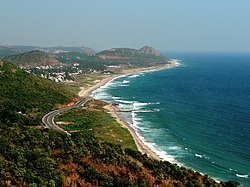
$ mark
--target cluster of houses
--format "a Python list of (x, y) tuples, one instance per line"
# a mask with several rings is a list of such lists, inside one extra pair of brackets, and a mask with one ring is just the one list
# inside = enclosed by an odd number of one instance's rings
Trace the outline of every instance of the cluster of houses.
[[(26, 72), (38, 75), (44, 78), (46, 78), (55, 82), (77, 82), (78, 80), (76, 76), (77, 75), (82, 74), (85, 72), (82, 68), (78, 67), (80, 66), (79, 63), (75, 62), (74, 62), (71, 64), (72, 65), (67, 67), (63, 66), (47, 66), (39, 66), (31, 68), (23, 68)], [(93, 69), (89, 69), (88, 72), (89, 73), (97, 73), (97, 71)], [(105, 72), (103, 73), (109, 73), (109, 71)]]
[(83, 72), (83, 70), (79, 69), (76, 64), (71, 67), (68, 67), (66, 68), (62, 66), (55, 67), (53, 66), (41, 66), (28, 69), (25, 69), (26, 72), (35, 74), (53, 81), (58, 83), (59, 82), (77, 82), (77, 77), (76, 79), (75, 75), (84, 73)]

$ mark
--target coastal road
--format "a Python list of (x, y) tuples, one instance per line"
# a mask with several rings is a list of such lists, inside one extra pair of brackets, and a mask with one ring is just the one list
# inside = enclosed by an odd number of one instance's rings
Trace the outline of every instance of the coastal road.
[(69, 135), (71, 134), (61, 128), (55, 124), (54, 120), (55, 116), (66, 111), (77, 108), (83, 106), (88, 100), (89, 102), (89, 98), (83, 98), (82, 100), (78, 101), (75, 105), (67, 107), (52, 111), (45, 115), (42, 119), (43, 124), (47, 126), (48, 128), (59, 131), (63, 132)]

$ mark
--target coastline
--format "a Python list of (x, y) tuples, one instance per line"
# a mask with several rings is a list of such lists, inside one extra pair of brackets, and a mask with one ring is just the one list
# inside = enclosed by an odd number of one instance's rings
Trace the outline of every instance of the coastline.
[(141, 153), (146, 154), (150, 157), (151, 157), (157, 160), (162, 160), (159, 156), (146, 145), (139, 137), (136, 133), (136, 131), (123, 119), (116, 113), (120, 111), (115, 107), (111, 105), (113, 104), (108, 104), (110, 105), (106, 105), (105, 108), (106, 109), (110, 112), (107, 113), (110, 113), (116, 120), (120, 125), (128, 130), (132, 136), (137, 147), (137, 148)]
[[(118, 74), (111, 75), (111, 76), (98, 81), (98, 82), (89, 88), (86, 89), (82, 87), (78, 95), (82, 97), (91, 97), (92, 92), (103, 86), (109, 82), (115, 79), (120, 77), (138, 73), (152, 71), (156, 71), (166, 69), (173, 67), (176, 67), (180, 65), (178, 61), (176, 60), (172, 60), (171, 63), (162, 65), (161, 66), (157, 66), (142, 68), (131, 69), (127, 70), (123, 70), (122, 73)], [(105, 106), (105, 107), (108, 111), (122, 127), (126, 128), (130, 132), (139, 151), (144, 154), (147, 154), (148, 156), (157, 160), (164, 160), (161, 158), (141, 140), (134, 129), (122, 118), (118, 115), (119, 109), (114, 106), (111, 103)], [(170, 162), (172, 161), (166, 160)]]

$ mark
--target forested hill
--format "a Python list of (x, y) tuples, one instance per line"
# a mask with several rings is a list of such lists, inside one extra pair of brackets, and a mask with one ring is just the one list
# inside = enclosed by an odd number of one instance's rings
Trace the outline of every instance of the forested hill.
[(4, 58), (5, 60), (10, 62), (20, 67), (27, 68), (25, 69), (38, 66), (62, 66), (63, 64), (57, 60), (53, 58), (48, 54), (47, 54), (44, 52), (36, 50), (37, 51), (32, 51), (14, 55), (9, 56)]
[(108, 65), (121, 65), (128, 68), (139, 67), (144, 67), (155, 66), (168, 63), (169, 59), (164, 56), (161, 55), (159, 51), (156, 50), (152, 47), (146, 46), (138, 50), (137, 49), (125, 48), (114, 48), (107, 50), (102, 51), (96, 54), (102, 61)]
[(146, 46), (145, 46), (140, 49), (139, 50), (130, 48), (114, 48), (107, 50), (102, 51), (97, 54), (99, 55), (116, 56), (120, 56), (125, 57), (123, 56), (130, 57), (140, 56), (142, 57), (151, 56), (151, 57), (155, 56), (160, 56), (160, 52), (153, 48), (154, 47)]
[(0, 60), (0, 121), (5, 122), (17, 123), (21, 123), (27, 125), (36, 124), (36, 125), (41, 123), (41, 117), (47, 112), (48, 112), (54, 108), (56, 104), (63, 104), (75, 97), (72, 93), (67, 92), (61, 85), (57, 85), (50, 81), (28, 73), (14, 65), (3, 60)]

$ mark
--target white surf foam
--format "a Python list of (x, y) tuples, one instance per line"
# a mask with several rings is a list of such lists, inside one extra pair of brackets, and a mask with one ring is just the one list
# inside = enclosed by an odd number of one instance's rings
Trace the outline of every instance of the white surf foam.
[(203, 156), (199, 154), (195, 154), (196, 157), (200, 158), (204, 157)]
[(92, 98), (93, 97), (96, 99), (104, 100), (108, 100), (112, 98), (111, 95), (103, 91), (104, 92), (97, 92), (92, 94)]
[(131, 85), (127, 84), (123, 84), (118, 86), (122, 87), (129, 87)]
[(119, 86), (119, 82), (109, 81), (111, 82), (108, 82), (104, 85), (99, 88), (96, 90), (100, 89), (98, 90), (101, 91), (101, 89), (107, 89), (113, 87)]
[(114, 100), (118, 100), (122, 98), (120, 97), (112, 96), (113, 101)]
[(126, 84), (130, 82), (130, 81), (125, 80), (124, 79), (122, 83)]
[[(139, 116), (135, 113), (137, 112), (131, 112), (132, 123), (128, 123), (134, 130), (138, 138), (148, 147), (162, 159), (168, 161), (172, 163), (175, 163), (181, 166), (181, 164), (176, 161), (175, 157), (168, 154), (167, 153), (167, 152), (161, 149), (154, 143), (148, 141), (139, 133), (140, 131), (147, 132), (151, 131), (152, 130), (147, 127), (141, 127), (142, 121), (143, 123), (143, 118), (137, 117)], [(178, 150), (181, 149), (176, 146), (172, 146), (171, 148), (170, 146), (170, 150)]]
[(247, 178), (250, 177), (246, 174), (247, 175), (241, 174), (236, 174), (237, 177), (242, 178)]
[(135, 74), (130, 76), (129, 77), (129, 78), (133, 78), (138, 77), (141, 75), (139, 74)]
[(181, 150), (181, 148), (177, 146), (172, 146), (167, 149), (171, 150)]
[(154, 143), (146, 141), (146, 139), (142, 136), (137, 133), (137, 135), (144, 144), (148, 147), (162, 159), (168, 161), (172, 163), (177, 163), (175, 164), (182, 165), (176, 161), (175, 157), (167, 154), (167, 152), (162, 150)]
[(112, 82), (118, 79), (125, 77), (127, 77), (127, 75), (120, 75), (122, 76), (118, 76), (112, 79), (110, 82)]
[(134, 102), (133, 105), (134, 109), (140, 109), (144, 106), (146, 106), (150, 104), (150, 103), (136, 102)]
[(127, 103), (119, 103), (119, 108), (125, 110), (133, 110), (133, 106), (131, 104)]
[(127, 104), (131, 104), (135, 102), (134, 101), (122, 100), (119, 99), (115, 100), (115, 102)]

